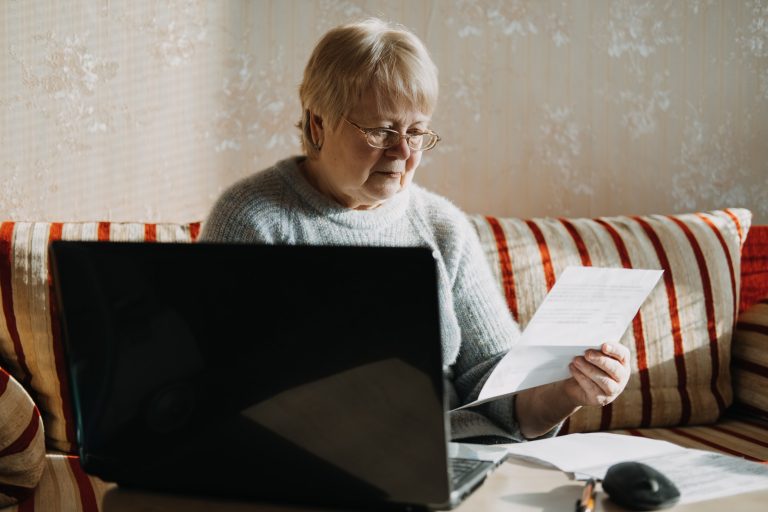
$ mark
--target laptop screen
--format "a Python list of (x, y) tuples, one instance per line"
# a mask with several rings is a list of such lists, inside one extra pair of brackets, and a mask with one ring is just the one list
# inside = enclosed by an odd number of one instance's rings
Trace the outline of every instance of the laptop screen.
[(282, 501), (349, 504), (445, 502), (449, 489), (446, 461), (446, 432), (435, 261), (429, 249), (83, 242), (55, 242), (52, 246), (55, 283), (59, 299), (82, 462), (87, 471), (109, 481), (143, 488)]

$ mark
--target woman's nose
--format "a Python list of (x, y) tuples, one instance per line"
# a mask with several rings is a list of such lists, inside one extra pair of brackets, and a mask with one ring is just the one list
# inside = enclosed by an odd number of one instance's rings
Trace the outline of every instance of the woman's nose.
[(406, 138), (402, 137), (399, 142), (387, 150), (388, 154), (395, 156), (400, 159), (407, 160), (410, 156), (412, 150), (409, 146)]

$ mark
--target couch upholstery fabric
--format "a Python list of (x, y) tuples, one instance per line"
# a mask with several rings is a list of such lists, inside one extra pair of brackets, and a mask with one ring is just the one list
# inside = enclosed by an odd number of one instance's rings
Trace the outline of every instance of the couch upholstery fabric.
[(87, 240), (189, 242), (197, 239), (201, 223), (177, 224), (111, 223), (105, 222), (73, 223), (5, 222), (0, 225), (0, 294), (2, 309), (0, 317), (0, 365), (8, 370), (30, 393), (41, 412), (45, 428), (46, 441), (49, 448), (68, 453), (74, 453), (75, 437), (61, 343), (61, 332), (52, 284), (48, 254), (48, 243), (55, 240)]

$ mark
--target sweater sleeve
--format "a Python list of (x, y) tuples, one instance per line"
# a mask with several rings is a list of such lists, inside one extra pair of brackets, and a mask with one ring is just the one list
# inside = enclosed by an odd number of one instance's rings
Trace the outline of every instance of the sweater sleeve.
[[(511, 315), (502, 294), (494, 280), (476, 233), (466, 217), (462, 216), (460, 227), (463, 242), (459, 247), (459, 260), (453, 287), (454, 305), (461, 330), (461, 348), (454, 367), (454, 382), (460, 403), (467, 403), (477, 399), (482, 387), (496, 366), (510, 348), (518, 341), (520, 334), (519, 327)], [(524, 441), (515, 413), (515, 398), (512, 396), (495, 400), (467, 410), (457, 411), (464, 414), (451, 419), (457, 434), (466, 437), (483, 436), (483, 430), (478, 428), (478, 418), (470, 418), (470, 414), (483, 416), (493, 423), (493, 429), (500, 428), (510, 440)], [(558, 426), (541, 437), (552, 437), (560, 430)]]

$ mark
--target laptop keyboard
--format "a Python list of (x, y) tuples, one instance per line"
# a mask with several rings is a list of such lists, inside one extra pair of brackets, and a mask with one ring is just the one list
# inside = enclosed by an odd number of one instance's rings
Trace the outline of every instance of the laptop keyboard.
[(455, 458), (449, 458), (449, 467), (450, 471), (452, 488), (458, 488), (463, 481), (463, 479), (468, 477), (471, 474), (479, 467), (486, 463), (485, 461), (471, 459)]

